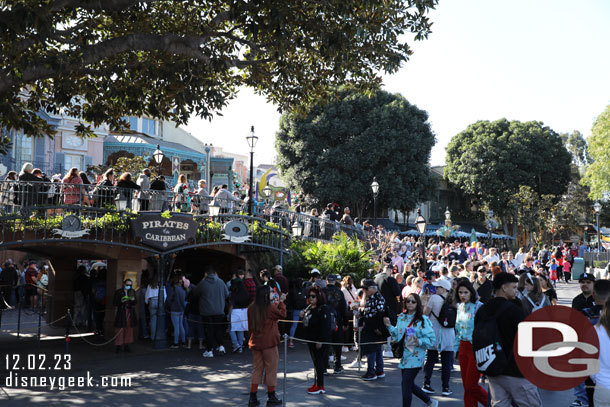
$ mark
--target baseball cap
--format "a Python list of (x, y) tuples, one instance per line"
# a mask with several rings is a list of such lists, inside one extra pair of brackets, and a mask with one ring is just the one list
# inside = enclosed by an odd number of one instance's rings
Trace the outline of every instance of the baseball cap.
[(368, 279), (364, 281), (363, 286), (364, 289), (367, 289), (371, 287), (377, 287), (377, 285), (374, 280), (370, 279)]
[(589, 281), (595, 282), (596, 280), (595, 276), (593, 274), (585, 272), (579, 279), (578, 281), (580, 282), (584, 280), (591, 280)]
[(479, 273), (486, 273), (487, 271), (485, 267), (484, 266), (480, 266), (475, 270)]
[(447, 279), (440, 279), (438, 280), (431, 283), (431, 284), (436, 287), (441, 287), (448, 291), (450, 291), (452, 287), (452, 286), (451, 282)]
[(321, 274), (321, 272), (316, 268), (315, 268), (311, 270), (310, 274)]
[(337, 281), (337, 276), (334, 274), (329, 274), (326, 278), (327, 281), (329, 282), (333, 282), (333, 283)]
[(503, 272), (499, 272), (501, 273), (496, 274), (493, 280), (492, 285), (493, 283), (493, 288), (496, 290), (500, 289), (504, 284), (509, 283), (517, 283), (518, 281), (517, 277), (514, 275), (509, 273)]

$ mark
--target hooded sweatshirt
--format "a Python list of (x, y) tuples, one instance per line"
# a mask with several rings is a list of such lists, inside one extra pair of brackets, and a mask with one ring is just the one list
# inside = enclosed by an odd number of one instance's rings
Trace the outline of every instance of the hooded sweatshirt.
[(211, 274), (207, 276), (197, 285), (196, 290), (199, 297), (199, 313), (203, 316), (211, 316), (224, 315), (224, 312), (226, 301), (229, 296), (229, 292), (225, 283), (215, 274)]

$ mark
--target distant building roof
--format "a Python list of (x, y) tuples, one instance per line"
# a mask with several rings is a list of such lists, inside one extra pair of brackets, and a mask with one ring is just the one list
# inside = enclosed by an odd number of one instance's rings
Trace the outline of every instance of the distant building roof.
[(193, 153), (202, 154), (204, 153), (187, 147), (181, 144), (170, 142), (165, 141), (148, 136), (142, 133), (134, 133), (130, 134), (123, 134), (119, 135), (117, 134), (106, 136), (104, 141), (109, 143), (116, 142), (120, 143), (141, 144), (147, 144), (156, 146), (157, 144), (161, 147), (166, 147), (178, 150), (190, 152)]

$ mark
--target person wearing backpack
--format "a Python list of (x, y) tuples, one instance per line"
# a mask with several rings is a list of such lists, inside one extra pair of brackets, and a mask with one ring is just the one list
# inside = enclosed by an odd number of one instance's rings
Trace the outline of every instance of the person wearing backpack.
[(541, 407), (542, 403), (539, 392), (536, 386), (523, 377), (517, 366), (512, 350), (519, 323), (525, 319), (525, 314), (521, 306), (516, 304), (517, 277), (508, 273), (499, 273), (494, 277), (493, 284), (495, 292), (495, 297), (481, 307), (475, 315), (473, 337), (473, 349), (479, 372), (486, 374), (488, 379), (492, 402), (493, 406), (510, 406), (512, 401), (517, 407)]
[(520, 276), (518, 286), (519, 289), (523, 288), (523, 297), (521, 300), (526, 317), (527, 316), (540, 309), (547, 306), (551, 306), (549, 299), (543, 294), (540, 283), (537, 277), (529, 273), (527, 273)]
[(455, 327), (456, 333), (456, 337), (454, 349), (458, 354), (461, 376), (464, 389), (464, 407), (477, 407), (478, 403), (484, 406), (487, 406), (488, 395), (487, 391), (478, 384), (481, 374), (477, 369), (476, 362), (472, 348), (472, 338), (474, 327), (474, 318), (476, 313), (483, 304), (477, 300), (477, 296), (473, 286), (468, 280), (463, 280), (458, 283), (455, 292), (455, 301), (458, 305), (458, 310)]
[(411, 407), (412, 398), (413, 394), (423, 401), (427, 406), (438, 407), (438, 401), (430, 398), (422, 389), (415, 384), (415, 378), (424, 364), (424, 356), (426, 353), (426, 348), (433, 345), (436, 341), (434, 330), (429, 318), (423, 315), (423, 308), (420, 297), (417, 294), (411, 293), (404, 298), (403, 306), (404, 312), (398, 316), (396, 326), (392, 326), (388, 317), (384, 317), (384, 323), (390, 332), (392, 339), (396, 342), (403, 341), (403, 350), (398, 367), (401, 369), (402, 407)]
[(302, 278), (298, 278), (295, 280), (289, 282), (289, 287), (288, 302), (287, 304), (288, 308), (292, 310), (292, 321), (289, 334), (289, 348), (294, 348), (294, 343), (292, 338), (294, 338), (300, 319), (301, 312), (306, 308), (307, 304), (306, 290), (304, 286), (304, 282)]
[(323, 291), (325, 294), (327, 299), (327, 303), (330, 308), (331, 318), (331, 342), (338, 344), (336, 345), (332, 345), (332, 351), (334, 355), (334, 374), (339, 374), (344, 371), (341, 364), (341, 360), (344, 326), (348, 320), (347, 307), (343, 294), (337, 284), (337, 276), (334, 274), (329, 274), (326, 279), (327, 285)]
[(453, 350), (455, 338), (455, 324), (457, 311), (451, 302), (450, 295), (452, 284), (447, 279), (440, 279), (432, 283), (436, 289), (436, 294), (432, 295), (424, 309), (424, 314), (430, 318), (435, 332), (436, 341), (432, 346), (428, 347), (426, 361), (424, 368), (425, 373), (423, 391), (433, 395), (435, 391), (431, 386), (431, 379), (434, 366), (437, 363), (440, 351), (441, 364), (442, 396), (448, 396), (454, 393), (449, 389), (449, 380), (454, 358), (454, 354)]
[(248, 331), (247, 309), (250, 303), (250, 297), (247, 289), (243, 281), (244, 277), (244, 270), (238, 270), (237, 277), (231, 280), (230, 291), (230, 313), (229, 311), (231, 327), (229, 333), (231, 340), (233, 353), (243, 353), (244, 337), (245, 332)]

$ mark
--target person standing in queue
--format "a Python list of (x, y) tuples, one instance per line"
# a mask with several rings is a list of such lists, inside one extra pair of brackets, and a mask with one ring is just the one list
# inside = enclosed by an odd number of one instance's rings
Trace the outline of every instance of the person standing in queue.
[(420, 387), (415, 384), (415, 378), (424, 364), (426, 353), (426, 349), (435, 343), (435, 333), (429, 318), (423, 314), (423, 308), (420, 297), (416, 294), (411, 293), (406, 297), (403, 304), (405, 310), (398, 317), (396, 326), (392, 326), (389, 317), (384, 317), (383, 322), (389, 330), (391, 336), (394, 341), (404, 341), (404, 350), (398, 366), (401, 370), (402, 380), (401, 384), (402, 390), (402, 403), (403, 407), (411, 407), (413, 393), (428, 406), (437, 407), (438, 401), (430, 398)]
[(115, 291), (113, 303), (117, 308), (115, 320), (115, 327), (120, 329), (115, 341), (116, 351), (118, 354), (123, 346), (123, 351), (130, 352), (129, 344), (134, 343), (133, 327), (137, 326), (136, 313), (135, 315), (136, 295), (136, 291), (132, 288), (133, 284), (131, 279), (126, 279), (123, 283), (123, 287)]
[(331, 336), (331, 314), (326, 303), (325, 297), (320, 288), (316, 286), (312, 286), (307, 291), (307, 297), (308, 307), (302, 312), (303, 322), (303, 326), (305, 330), (305, 338), (309, 341), (308, 345), (311, 357), (314, 364), (315, 374), (315, 383), (307, 390), (309, 394), (322, 394), (326, 392), (324, 385), (324, 373), (326, 370), (329, 353), (329, 345), (323, 342), (330, 342)]
[(255, 300), (248, 308), (248, 315), (249, 345), (253, 355), (253, 368), (248, 406), (254, 407), (260, 404), (257, 398), (258, 386), (263, 383), (263, 372), (268, 393), (267, 406), (282, 405), (282, 400), (278, 399), (275, 392), (275, 388), (277, 384), (277, 370), (279, 359), (278, 345), (281, 341), (278, 326), (278, 320), (286, 317), (285, 294), (280, 295), (280, 302), (276, 305), (271, 302), (272, 293), (269, 285), (257, 286)]

